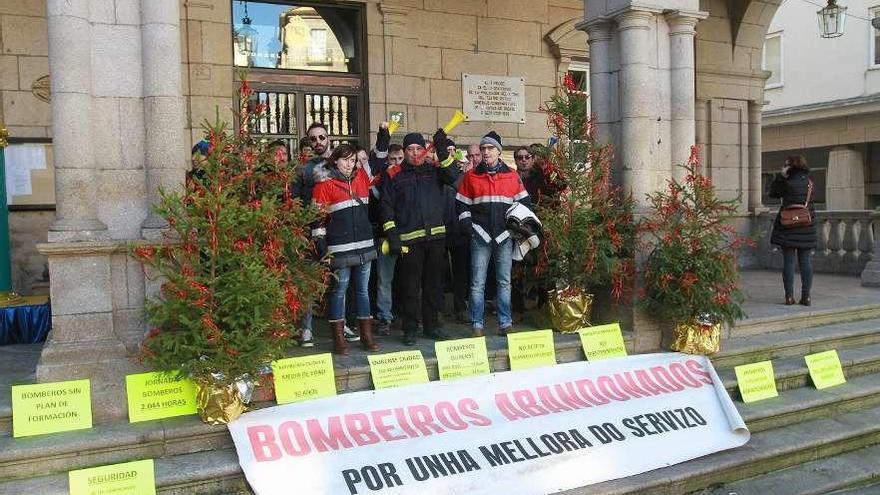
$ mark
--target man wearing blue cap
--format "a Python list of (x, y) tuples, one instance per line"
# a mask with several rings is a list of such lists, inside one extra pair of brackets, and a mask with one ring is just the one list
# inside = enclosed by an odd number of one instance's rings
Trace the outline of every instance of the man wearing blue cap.
[(404, 161), (397, 173), (392, 176), (385, 173), (381, 179), (380, 212), (383, 233), (387, 236), (391, 253), (400, 254), (404, 246), (409, 250), (398, 260), (398, 271), (403, 298), (402, 317), (404, 336), (403, 342), (407, 345), (415, 345), (418, 321), (421, 316), (425, 337), (441, 340), (448, 338), (438, 324), (435, 296), (441, 289), (444, 270), (446, 229), (445, 224), (446, 204), (444, 186), (453, 184), (458, 174), (457, 167), (451, 166), (454, 162), (447, 149), (449, 139), (441, 129), (434, 134), (433, 144), (440, 162), (437, 166), (426, 162), (427, 152), (424, 137), (418, 133), (409, 133), (403, 138)]

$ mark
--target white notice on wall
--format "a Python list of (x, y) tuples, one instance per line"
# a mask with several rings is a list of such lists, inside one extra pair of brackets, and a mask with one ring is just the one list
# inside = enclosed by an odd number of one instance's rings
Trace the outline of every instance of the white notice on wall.
[(525, 123), (525, 99), (524, 78), (468, 74), (462, 73), (463, 109), (468, 121), (484, 121)]
[(31, 179), (31, 170), (46, 169), (46, 153), (45, 146), (41, 144), (12, 144), (5, 149), (5, 173), (7, 206), (13, 203), (13, 196), (31, 195), (33, 193)]

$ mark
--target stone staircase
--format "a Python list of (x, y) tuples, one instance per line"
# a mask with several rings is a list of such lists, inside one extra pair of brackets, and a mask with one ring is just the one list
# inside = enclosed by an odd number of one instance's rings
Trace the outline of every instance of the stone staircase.
[[(834, 310), (814, 320), (797, 317), (797, 325), (784, 321), (788, 316), (764, 318), (760, 326), (749, 320), (732, 330), (721, 351), (713, 360), (721, 378), (751, 430), (752, 438), (745, 446), (634, 476), (573, 490), (568, 494), (688, 494), (713, 495), (846, 493), (852, 495), (880, 492), (880, 303), (873, 309), (863, 306)], [(10, 409), (0, 402), (0, 494), (67, 495), (67, 470), (154, 457), (159, 494), (250, 494), (226, 428), (203, 425), (196, 416), (141, 423), (98, 425), (89, 430), (15, 439), (10, 436)], [(772, 358), (780, 397), (746, 406), (739, 400), (733, 366)], [(848, 380), (846, 384), (819, 392), (811, 384), (802, 355), (837, 348)], [(362, 354), (338, 360), (337, 386), (341, 393), (370, 388), (369, 370)], [(556, 335), (558, 362), (583, 360), (577, 335)], [(493, 370), (503, 371), (508, 367), (504, 338), (494, 337), (487, 339)], [(431, 378), (436, 379), (436, 360), (426, 358)], [(761, 325), (779, 331), (759, 333)], [(427, 344), (422, 354), (433, 356)]]

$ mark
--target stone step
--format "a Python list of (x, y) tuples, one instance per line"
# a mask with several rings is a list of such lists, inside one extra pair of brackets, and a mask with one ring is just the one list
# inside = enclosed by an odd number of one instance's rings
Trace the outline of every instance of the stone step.
[[(876, 495), (880, 494), (880, 477), (875, 476), (876, 483), (865, 486), (840, 490), (832, 492), (828, 495)], [(880, 462), (879, 460), (874, 462)]]
[[(334, 356), (337, 391), (343, 393), (372, 389), (372, 380), (366, 352), (361, 351), (359, 345), (353, 344), (350, 356)], [(397, 338), (381, 338), (382, 353), (406, 350), (421, 350), (425, 360), (429, 378), (433, 381), (439, 379), (439, 375), (433, 341), (421, 339), (416, 347), (404, 347)], [(585, 360), (579, 336), (575, 334), (554, 333), (557, 362), (564, 363)], [(487, 346), (490, 368), (493, 372), (510, 370), (506, 337), (487, 334)], [(8, 387), (5, 392), (0, 384), (0, 437), (11, 435), (12, 430), (11, 419), (12, 412)], [(290, 353), (291, 357), (330, 351), (330, 341), (319, 339), (316, 348), (309, 349), (293, 348)], [(631, 332), (624, 332), (624, 341), (629, 353), (633, 352), (634, 339)], [(26, 381), (22, 380), (15, 383), (31, 383), (32, 379)]]
[[(757, 477), (723, 485), (714, 489), (702, 491), (698, 495), (761, 494), (786, 495), (820, 495), (832, 492), (838, 493), (842, 490), (865, 490), (868, 483), (880, 481), (880, 444), (869, 447), (806, 463)], [(877, 493), (880, 488), (875, 486), (873, 493)]]
[(732, 367), (738, 365), (770, 359), (808, 354), (833, 349), (840, 349), (876, 343), (880, 343), (880, 318), (827, 325), (788, 331), (763, 334), (723, 340), (721, 344), (721, 351), (710, 358), (716, 368)]
[(779, 315), (751, 318), (747, 318), (726, 329), (725, 338), (736, 338), (768, 333), (807, 328), (856, 321), (880, 317), (880, 303), (869, 303), (857, 305), (822, 309), (804, 308), (800, 310), (793, 310)]
[[(792, 424), (774, 429), (755, 433), (747, 444), (738, 448), (713, 454), (683, 463), (625, 478), (606, 482), (564, 492), (567, 495), (622, 495), (626, 494), (653, 495), (681, 494), (695, 492), (711, 487), (753, 477), (809, 462), (876, 445), (880, 440), (880, 408), (875, 408), (843, 414), (833, 417)], [(773, 492), (753, 492), (759, 494)]]
[[(868, 374), (880, 372), (880, 344), (874, 344), (855, 348), (838, 350), (838, 354), (845, 376), (849, 379)], [(772, 360), (773, 367), (777, 386), (777, 390), (781, 391), (804, 387), (811, 384), (808, 367), (802, 355)], [(717, 371), (725, 387), (734, 399), (739, 398), (734, 368), (719, 368)]]
[[(688, 493), (724, 482), (732, 482), (787, 468), (805, 462), (822, 459), (874, 445), (880, 440), (880, 408), (874, 408), (842, 414), (835, 417), (790, 424), (776, 429), (755, 433), (748, 444), (739, 448), (714, 454), (680, 464), (630, 477), (568, 491), (567, 495), (606, 494), (638, 494), (643, 495)], [(182, 454), (156, 459), (156, 477), (160, 495), (216, 494), (249, 494), (248, 489), (233, 449), (225, 448), (212, 451)], [(23, 479), (0, 481), (0, 494), (40, 493), (46, 495), (63, 495), (67, 493), (66, 474), (57, 474)]]

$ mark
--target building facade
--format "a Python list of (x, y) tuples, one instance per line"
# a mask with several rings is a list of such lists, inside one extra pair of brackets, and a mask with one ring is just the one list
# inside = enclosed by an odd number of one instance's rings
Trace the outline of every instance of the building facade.
[(870, 19), (880, 16), (880, 4), (873, 0), (854, 0), (846, 2), (847, 10), (846, 32), (841, 38), (821, 39), (816, 32), (816, 6), (801, 0), (784, 3), (775, 15), (767, 33), (764, 50), (764, 66), (771, 74), (766, 84), (763, 129), (764, 160), (763, 173), (765, 185), (781, 166), (786, 155), (801, 154), (806, 156), (817, 185), (815, 197), (818, 207), (830, 210), (854, 210), (873, 209), (880, 206), (880, 30), (871, 26)]

